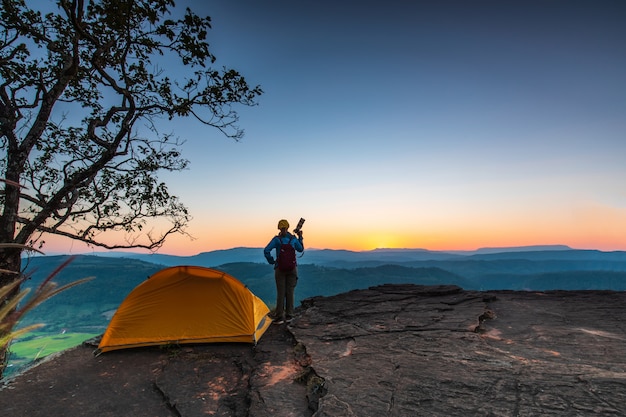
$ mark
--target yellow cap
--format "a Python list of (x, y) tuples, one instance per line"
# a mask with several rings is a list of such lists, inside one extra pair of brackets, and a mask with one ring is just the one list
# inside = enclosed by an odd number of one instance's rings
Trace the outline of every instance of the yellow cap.
[(286, 220), (283, 219), (278, 222), (278, 229), (287, 228), (287, 229), (289, 228), (289, 224), (287, 220)]

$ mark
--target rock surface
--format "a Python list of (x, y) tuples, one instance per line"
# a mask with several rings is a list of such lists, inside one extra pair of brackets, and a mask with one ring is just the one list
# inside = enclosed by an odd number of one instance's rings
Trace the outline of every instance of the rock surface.
[(255, 348), (245, 344), (223, 344), (137, 349), (93, 355), (94, 346), (83, 345), (47, 359), (5, 383), (0, 390), (0, 409), (3, 415), (36, 417), (41, 416), (243, 416), (263, 417), (416, 416), (626, 416), (626, 292), (581, 291), (523, 292), (501, 291), (473, 292), (450, 286), (428, 287), (409, 285), (386, 285), (327, 297), (306, 299), (298, 309), (298, 317), (289, 325), (272, 325)]

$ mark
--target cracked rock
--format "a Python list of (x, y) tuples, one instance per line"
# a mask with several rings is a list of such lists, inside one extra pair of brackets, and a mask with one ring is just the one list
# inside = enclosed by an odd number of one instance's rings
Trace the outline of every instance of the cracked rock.
[(94, 358), (92, 346), (83, 345), (53, 356), (1, 385), (0, 405), (3, 415), (20, 416), (164, 416), (335, 417), (426, 416), (565, 416), (626, 415), (626, 293), (606, 291), (488, 292), (465, 291), (453, 286), (384, 285), (327, 297), (316, 297), (303, 301), (292, 324), (271, 326), (256, 347), (245, 344), (212, 344), (161, 348), (144, 348), (109, 352)]

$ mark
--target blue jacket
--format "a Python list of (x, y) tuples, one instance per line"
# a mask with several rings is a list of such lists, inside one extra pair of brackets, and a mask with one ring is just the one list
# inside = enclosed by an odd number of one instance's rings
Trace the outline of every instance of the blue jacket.
[(291, 240), (291, 244), (297, 252), (303, 252), (304, 248), (302, 239), (299, 239), (295, 236), (288, 232), (284, 238), (275, 235), (272, 239), (264, 249), (264, 255), (269, 264), (275, 264), (275, 260), (271, 253), (272, 250), (276, 250), (275, 254), (277, 257), (281, 244), (288, 244)]

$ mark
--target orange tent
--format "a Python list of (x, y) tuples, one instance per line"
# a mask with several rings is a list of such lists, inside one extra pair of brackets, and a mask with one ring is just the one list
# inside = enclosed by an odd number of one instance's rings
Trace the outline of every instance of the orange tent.
[(192, 266), (179, 266), (164, 269), (156, 273), (132, 290), (116, 311), (100, 342), (98, 349), (103, 352), (119, 349), (153, 345), (193, 343), (228, 342), (240, 342), (257, 343), (272, 321), (266, 316), (269, 310), (265, 303), (239, 281), (227, 273), (208, 268)]

